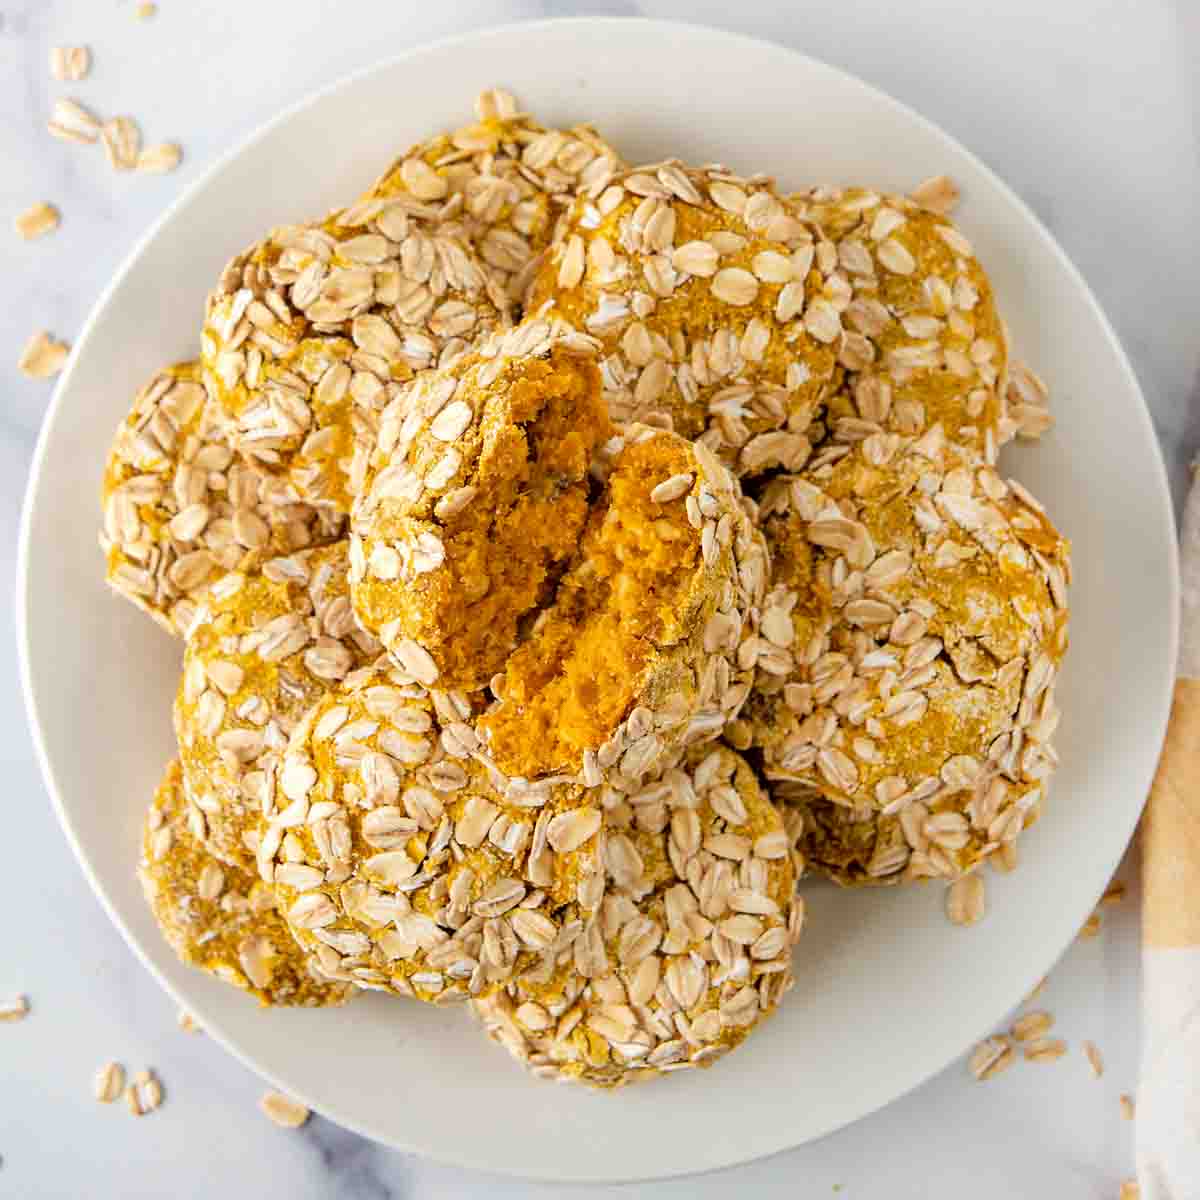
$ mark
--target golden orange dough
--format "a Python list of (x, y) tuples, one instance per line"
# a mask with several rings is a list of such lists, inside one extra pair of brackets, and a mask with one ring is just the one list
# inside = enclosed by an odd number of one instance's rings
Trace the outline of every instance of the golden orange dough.
[(795, 781), (849, 807), (898, 817), (912, 850), (906, 875), (957, 875), (1016, 836), (1036, 813), (1057, 758), (1050, 741), (1059, 717), (1052, 684), (1068, 640), (1069, 547), (1034, 498), (965, 449), (949, 446), (936, 426), (915, 443), (879, 433), (852, 447), (831, 446), (802, 476), (774, 480), (763, 497), (761, 513), (774, 564), (773, 585), (763, 613), (758, 681), (744, 719), (768, 779)]
[(444, 371), (428, 373), (401, 392), (383, 413), (371, 471), (353, 513), (350, 588), (359, 620), (378, 636), (400, 664), (430, 686), (479, 690), (503, 667), (517, 639), (519, 624), (546, 596), (577, 543), (589, 511), (589, 465), (612, 431), (602, 400), (594, 346), (565, 325), (556, 330), (546, 321), (531, 321), (490, 342)]
[(999, 446), (1012, 438), (1017, 428), (1007, 412), (1007, 339), (988, 276), (974, 255), (971, 243), (950, 219), (905, 197), (861, 188), (822, 189), (789, 198), (825, 235), (817, 256), (839, 264), (839, 276), (849, 284), (850, 296), (842, 311), (843, 336), (838, 357), (847, 378), (829, 402), (827, 419), (833, 438), (851, 443), (878, 429), (914, 437), (939, 423), (950, 440), (970, 447), (993, 463)]
[(493, 762), (507, 775), (527, 778), (578, 773), (585, 783), (597, 784), (609, 773), (639, 779), (678, 744), (715, 738), (743, 704), (753, 677), (753, 646), (767, 568), (765, 548), (744, 509), (738, 484), (706, 448), (662, 431), (632, 425), (614, 451), (605, 487), (590, 514), (576, 556), (559, 583), (552, 602), (542, 610), (492, 686), (496, 701), (478, 723)]
[(268, 810), (258, 857), (260, 876), (273, 884), (294, 935), (325, 976), (434, 1003), (485, 994), (513, 976), (562, 933), (561, 911), (568, 905), (594, 909), (602, 879), (596, 855), (601, 819), (597, 793), (569, 783), (508, 792), (472, 754), (478, 745), (469, 723), (471, 703), (459, 693), (430, 692), (395, 669), (356, 671), (311, 710), (291, 739)]
[(103, 516), (100, 544), (106, 558), (108, 584), (174, 634), (183, 635), (194, 616), (199, 592), (221, 573), (248, 567), (268, 557), (331, 541), (340, 535), (343, 522), (337, 515), (292, 502), (270, 475), (234, 457), (218, 414), (206, 401), (198, 362), (190, 361), (158, 369), (142, 389), (115, 434), (106, 463), (101, 496)]
[(312, 972), (276, 909), (273, 891), (253, 875), (218, 861), (208, 853), (192, 828), (184, 795), (179, 761), (174, 759), (168, 766), (144, 821), (139, 878), (161, 932), (181, 960), (253, 995), (261, 1005), (308, 1006), (339, 1005), (352, 997), (355, 989), (325, 980)]
[(835, 261), (820, 261), (815, 254), (820, 232), (780, 198), (768, 180), (742, 178), (720, 168), (693, 169), (672, 161), (619, 174), (598, 197), (585, 197), (576, 204), (535, 279), (527, 311), (548, 307), (603, 342), (605, 393), (614, 420), (665, 424), (689, 440), (700, 437), (742, 476), (778, 466), (799, 470), (811, 451), (808, 430), (832, 386), (842, 331), (840, 308), (850, 293)]
[(803, 901), (795, 896), (795, 874), (784, 823), (743, 758), (725, 747), (704, 746), (692, 750), (655, 780), (630, 793), (611, 792), (604, 811), (605, 895), (597, 912), (580, 916), (536, 962), (501, 990), (472, 1004), (490, 1036), (538, 1075), (612, 1087), (680, 1069), (708, 1066), (742, 1042), (775, 1007), (791, 983), (791, 948), (803, 923)]
[(258, 571), (228, 574), (211, 586), (190, 629), (174, 716), (188, 800), (195, 807), (206, 847), (220, 859), (247, 870), (253, 869), (260, 822), (288, 736), (308, 708), (351, 671), (383, 654), (380, 645), (357, 626), (349, 601), (347, 542), (266, 561)]

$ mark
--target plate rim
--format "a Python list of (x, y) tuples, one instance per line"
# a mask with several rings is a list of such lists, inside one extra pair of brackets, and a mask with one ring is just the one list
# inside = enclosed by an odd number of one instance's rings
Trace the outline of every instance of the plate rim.
[[(704, 37), (787, 55), (840, 77), (970, 161), (1029, 226), (1078, 289), (1116, 356), (1124, 382), (1141, 403), (1133, 406), (1153, 449), (1153, 493), (1158, 515), (1171, 544), (1177, 543), (1177, 526), (1162, 449), (1143, 390), (1123, 344), (1084, 275), (1026, 202), (976, 153), (929, 118), (872, 83), (839, 66), (780, 42), (700, 23), (651, 18), (584, 15), (494, 24), (426, 41), (349, 71), (301, 96), (239, 138), (217, 156), (171, 202), (136, 241), (90, 309), (42, 419), (21, 506), (17, 552), (15, 621), (21, 691), (39, 769), (61, 828), (93, 893), (135, 956), (176, 1003), (198, 1014), (209, 1036), (257, 1076), (289, 1092), (332, 1121), (376, 1143), (441, 1164), (516, 1178), (565, 1183), (630, 1183), (709, 1174), (774, 1157), (822, 1139), (902, 1099), (947, 1067), (966, 1047), (933, 1064), (892, 1095), (859, 1111), (858, 1115), (766, 1153), (736, 1152), (720, 1165), (697, 1171), (672, 1169), (648, 1174), (567, 1175), (552, 1167), (496, 1165), (462, 1154), (442, 1154), (371, 1131), (360, 1123), (299, 1094), (243, 1048), (204, 1021), (204, 1004), (183, 996), (154, 963), (120, 915), (72, 824), (49, 756), (34, 685), (29, 636), (31, 532), (50, 442), (65, 411), (65, 397), (94, 329), (128, 275), (176, 215), (231, 164), (296, 115), (361, 80), (427, 54), (518, 33), (565, 27), (636, 27), (652, 36), (681, 35)], [(1146, 723), (1155, 733), (1154, 746), (1161, 749), (1170, 715), (1179, 642), (1180, 588), (1178, 554), (1171, 554), (1168, 561), (1167, 662), (1155, 711)], [(1141, 806), (1131, 807), (1128, 825), (1110, 872), (1117, 867), (1140, 818)], [(1060, 945), (1043, 967), (1042, 975), (1067, 948)], [(1005, 1004), (996, 1011), (1001, 1016), (1011, 1005)]]

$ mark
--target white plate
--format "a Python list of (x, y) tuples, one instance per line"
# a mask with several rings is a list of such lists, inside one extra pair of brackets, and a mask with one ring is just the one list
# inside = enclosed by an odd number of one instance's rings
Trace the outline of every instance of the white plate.
[[(788, 50), (722, 33), (655, 22), (592, 19), (512, 27), (434, 45), (342, 82), (271, 123), (194, 185), (148, 235), (90, 317), (42, 432), (24, 516), (19, 593), (24, 683), (45, 774), (65, 829), (98, 895), (144, 962), (210, 1033), (255, 1069), (339, 1122), (396, 1147), (479, 1168), (566, 1180), (650, 1178), (724, 1166), (800, 1144), (856, 1119), (914, 1087), (989, 1030), (1050, 966), (1085, 918), (1125, 847), (1151, 777), (1167, 714), (1176, 629), (1174, 536), (1164, 474), (1148, 415), (1126, 358), (1082, 279), (1024, 205), (974, 157), (923, 119), (856, 80)], [(96, 546), (97, 494), (105, 446), (137, 387), (158, 363), (194, 354), (203, 296), (228, 257), (270, 224), (316, 215), (364, 187), (399, 148), (469, 118), (474, 92), (502, 82), (548, 124), (593, 120), (631, 160), (673, 154), (776, 173), (787, 186), (858, 181), (903, 190), (932, 173), (949, 172), (964, 188), (960, 218), (994, 281), (1017, 347), (1050, 381), (1058, 428), (1040, 447), (1009, 451), (1005, 466), (1033, 488), (1074, 541), (1073, 646), (1062, 682), (1061, 769), (1044, 820), (1022, 841), (1022, 868), (1012, 877), (989, 876), (990, 915), (969, 932), (946, 924), (939, 887), (856, 895), (813, 888), (810, 922), (797, 950), (797, 985), (775, 1019), (713, 1072), (687, 1073), (609, 1096), (533, 1081), (481, 1036), (464, 1015), (371, 996), (345, 1012), (261, 1012), (236, 992), (178, 963), (157, 933), (133, 877), (140, 819), (172, 746), (169, 712), (181, 651), (140, 613), (107, 593)]]

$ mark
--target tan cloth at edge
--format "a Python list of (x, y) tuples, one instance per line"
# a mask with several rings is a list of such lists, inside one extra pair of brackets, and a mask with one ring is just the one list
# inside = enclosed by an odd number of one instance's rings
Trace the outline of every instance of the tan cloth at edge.
[(1180, 678), (1176, 681), (1173, 705), (1167, 735), (1142, 822), (1143, 890), (1143, 936), (1145, 945), (1160, 947), (1200, 946), (1200, 679)]

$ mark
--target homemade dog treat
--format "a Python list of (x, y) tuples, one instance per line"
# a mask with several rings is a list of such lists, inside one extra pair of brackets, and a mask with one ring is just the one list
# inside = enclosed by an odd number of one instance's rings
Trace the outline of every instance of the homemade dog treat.
[(1035, 500), (969, 451), (947, 445), (937, 425), (914, 444), (879, 433), (852, 447), (834, 446), (801, 476), (777, 479), (763, 496), (762, 513), (775, 571), (761, 626), (773, 649), (758, 653), (760, 679), (746, 719), (768, 779), (793, 779), (853, 808), (900, 816), (914, 853), (909, 874), (955, 875), (1020, 832), (1035, 814), (1056, 758), (1049, 741), (1059, 720), (1052, 683), (1067, 641), (1068, 547)]
[(188, 800), (196, 809), (206, 847), (220, 859), (252, 871), (260, 818), (289, 734), (309, 708), (350, 671), (383, 653), (377, 642), (358, 627), (350, 605), (347, 578), (347, 543), (266, 561), (259, 571), (226, 574), (207, 593), (189, 632), (174, 717)]
[(611, 793), (605, 808), (605, 897), (598, 911), (572, 924), (573, 937), (560, 936), (531, 967), (494, 995), (473, 1002), (490, 1036), (539, 1075), (610, 1087), (671, 1070), (707, 1066), (738, 1045), (775, 1007), (791, 983), (790, 951), (803, 919), (784, 823), (741, 756), (723, 746), (695, 749), (653, 783), (631, 794)]
[(312, 709), (292, 737), (270, 803), (258, 857), (261, 877), (273, 884), (294, 935), (327, 977), (437, 1003), (486, 993), (510, 978), (564, 931), (560, 914), (569, 904), (588, 912), (599, 902), (604, 882), (597, 856), (601, 818), (598, 793), (569, 783), (505, 794), (494, 785), (486, 768), (471, 757), (476, 744), (467, 700), (449, 693), (432, 693), (397, 670), (383, 671), (358, 670)]
[(283, 227), (231, 262), (209, 304), (201, 343), (206, 385), (228, 422), (231, 442), (242, 455), (282, 473), (297, 497), (347, 512), (361, 477), (376, 422), (398, 383), (429, 367), (446, 364), (465, 351), (473, 338), (507, 322), (506, 302), (454, 229), (402, 232), (417, 220), (402, 210), (393, 221), (383, 209), (363, 225), (345, 226), (346, 214), (335, 214), (320, 225)]
[(578, 201), (535, 279), (528, 306), (535, 313), (546, 305), (603, 343), (605, 392), (614, 420), (664, 424), (686, 438), (701, 438), (740, 474), (756, 474), (770, 467), (801, 468), (812, 449), (807, 434), (832, 384), (843, 330), (839, 313), (850, 298), (850, 287), (834, 256), (816, 256), (820, 232), (782, 200), (765, 177), (743, 178), (721, 168), (698, 170), (670, 161), (618, 174), (602, 193)]
[(184, 362), (157, 371), (139, 393), (130, 412), (118, 428), (109, 453), (102, 487), (103, 525), (100, 537), (110, 585), (173, 633), (183, 635), (194, 616), (197, 594), (222, 573), (247, 567), (266, 558), (326, 543), (340, 536), (344, 522), (338, 515), (293, 502), (270, 475), (238, 459), (229, 446), (219, 415), (207, 404), (198, 362)]
[(998, 446), (1012, 437), (1016, 428), (1006, 415), (1007, 341), (988, 277), (974, 255), (971, 243), (949, 219), (904, 197), (861, 188), (821, 189), (789, 199), (824, 233), (817, 257), (838, 264), (838, 277), (849, 286), (849, 301), (841, 309), (843, 332), (838, 360), (846, 371), (846, 383), (830, 398), (827, 418), (834, 440), (852, 442), (880, 429), (915, 437), (938, 423), (951, 441), (973, 448), (994, 463)]
[(476, 122), (413, 147), (391, 165), (360, 202), (368, 208), (400, 196), (409, 206), (439, 209), (461, 225), (467, 241), (514, 304), (522, 303), (528, 284), (564, 212), (579, 196), (598, 197), (623, 165), (617, 152), (587, 123), (565, 128), (546, 128), (520, 108), (512, 95), (498, 88), (481, 93), (475, 103)]
[(208, 972), (256, 997), (261, 1005), (337, 1006), (352, 997), (355, 989), (325, 980), (311, 971), (276, 909), (273, 892), (253, 875), (219, 861), (207, 852), (194, 829), (184, 797), (179, 761), (173, 760), (168, 766), (144, 821), (141, 861), (138, 872), (148, 902), (164, 936), (183, 962)]
[(400, 384), (427, 368), (447, 366), (487, 333), (510, 323), (513, 299), (548, 241), (557, 213), (579, 193), (603, 186), (616, 167), (616, 154), (589, 129), (548, 130), (517, 110), (511, 97), (497, 91), (480, 97), (478, 123), (417, 145), (393, 165), (359, 202), (312, 224), (279, 228), (230, 263), (209, 303), (202, 342), (206, 384), (229, 421), (233, 446), (250, 458), (284, 471), (297, 497), (346, 511), (359, 490), (378, 415)]
[(589, 469), (600, 445), (613, 434), (602, 400), (594, 345), (567, 327), (533, 320), (494, 340), (446, 370), (428, 373), (399, 393), (382, 415), (370, 473), (354, 512), (351, 548), (351, 588), (357, 615), (397, 659), (426, 682), (445, 688), (480, 689), (502, 668), (517, 639), (519, 623), (544, 600), (577, 545), (589, 512)]

